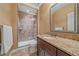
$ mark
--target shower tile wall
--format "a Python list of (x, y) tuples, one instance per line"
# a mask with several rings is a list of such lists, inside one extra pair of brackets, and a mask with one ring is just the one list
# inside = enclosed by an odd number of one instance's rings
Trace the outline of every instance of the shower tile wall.
[(18, 12), (19, 14), (18, 29), (18, 42), (22, 41), (33, 40), (31, 39), (36, 39), (36, 16), (27, 14), (22, 12)]

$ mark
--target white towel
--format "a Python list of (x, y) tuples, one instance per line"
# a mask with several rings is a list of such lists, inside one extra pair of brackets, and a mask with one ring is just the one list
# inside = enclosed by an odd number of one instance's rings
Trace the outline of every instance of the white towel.
[(4, 53), (7, 53), (11, 48), (13, 44), (13, 38), (12, 31), (12, 27), (7, 25), (3, 25), (3, 42), (2, 42), (4, 49)]
[(55, 27), (55, 31), (63, 31), (65, 29), (62, 27)]

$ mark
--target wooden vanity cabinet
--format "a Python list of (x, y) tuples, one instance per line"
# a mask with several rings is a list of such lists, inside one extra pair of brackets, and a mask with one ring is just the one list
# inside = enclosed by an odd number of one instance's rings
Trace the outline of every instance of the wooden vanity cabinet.
[(60, 50), (47, 42), (38, 37), (37, 43), (38, 41), (37, 46), (37, 55), (40, 56), (68, 56), (70, 55)]
[[(51, 45), (45, 41), (39, 38), (39, 37), (37, 42), (39, 43), (37, 44), (37, 53), (38, 53), (38, 56), (41, 56), (41, 54), (40, 53), (42, 52), (43, 55), (42, 56), (56, 56), (56, 48)], [(40, 50), (40, 49), (42, 49)], [(42, 51), (43, 51), (43, 52)]]

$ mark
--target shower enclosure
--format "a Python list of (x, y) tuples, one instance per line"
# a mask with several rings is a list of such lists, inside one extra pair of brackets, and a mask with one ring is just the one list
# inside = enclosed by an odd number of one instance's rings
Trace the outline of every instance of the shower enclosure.
[(18, 4), (18, 18), (19, 16), (18, 25), (18, 47), (20, 47), (28, 45), (33, 43), (34, 44), (35, 43), (36, 45), (37, 38), (36, 40), (37, 28), (37, 24), (36, 26), (37, 22), (37, 10), (30, 7), (26, 5), (22, 4)]

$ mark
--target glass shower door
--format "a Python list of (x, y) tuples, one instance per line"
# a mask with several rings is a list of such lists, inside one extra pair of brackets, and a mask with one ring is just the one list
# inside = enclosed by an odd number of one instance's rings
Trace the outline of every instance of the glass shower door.
[(19, 16), (18, 29), (18, 41), (21, 45), (24, 44), (25, 46), (26, 41), (33, 40), (37, 39), (36, 38), (36, 17), (37, 16), (28, 14), (21, 12), (19, 12)]

